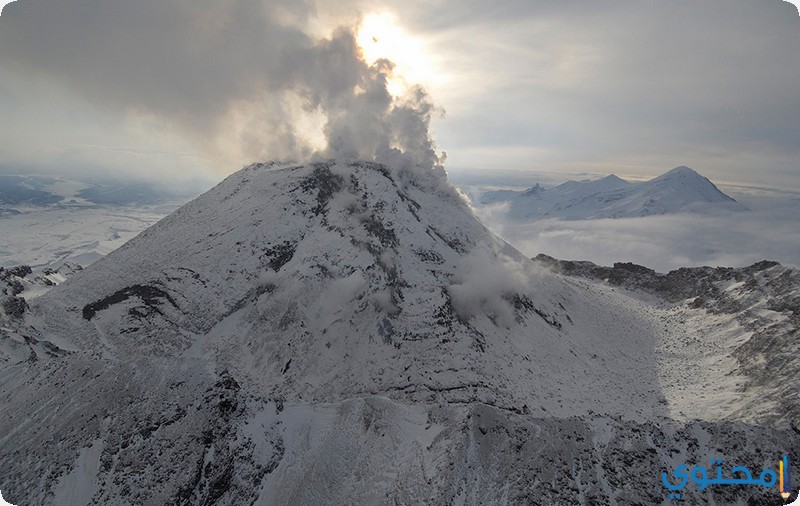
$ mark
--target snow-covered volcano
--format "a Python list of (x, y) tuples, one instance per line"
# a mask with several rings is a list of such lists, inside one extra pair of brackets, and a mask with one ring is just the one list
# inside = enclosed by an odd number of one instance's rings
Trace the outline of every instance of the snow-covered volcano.
[[(667, 401), (659, 383), (656, 347), (663, 323), (611, 293), (542, 269), (487, 231), (456, 192), (441, 177), (422, 177), (374, 163), (322, 163), (303, 165), (256, 164), (238, 172), (125, 245), (36, 300), (22, 317), (4, 318), (0, 341), (0, 487), (13, 502), (44, 504), (449, 504), (542, 503), (660, 501), (660, 471), (735, 437), (746, 442), (735, 448), (744, 463), (761, 461), (747, 453), (757, 446), (768, 453), (797, 438), (790, 432), (744, 425), (669, 426)], [(630, 469), (633, 462), (653, 472)]]
[[(385, 166), (366, 163), (348, 164), (320, 163), (306, 166), (252, 166), (232, 176), (211, 191), (172, 214), (69, 283), (48, 293), (33, 310), (43, 339), (55, 334), (54, 344), (67, 351), (93, 351), (110, 360), (127, 361), (144, 357), (181, 357), (202, 359), (234, 373), (239, 381), (262, 394), (306, 401), (333, 401), (357, 395), (380, 393), (406, 399), (480, 400), (515, 410), (566, 415), (591, 409), (622, 414), (653, 413), (658, 404), (653, 380), (633, 387), (604, 374), (582, 374), (604, 367), (623, 351), (633, 354), (643, 380), (648, 378), (647, 350), (635, 336), (650, 332), (612, 314), (607, 307), (542, 270), (486, 230), (456, 193), (446, 186), (403, 185)], [(630, 396), (641, 396), (642, 404), (631, 410)], [(615, 331), (596, 332), (598, 323)]]
[(680, 166), (648, 181), (634, 183), (626, 181), (613, 174), (596, 180), (569, 181), (553, 188), (543, 188), (538, 184), (524, 191), (503, 190), (491, 191), (482, 195), (479, 200), (482, 205), (508, 203), (508, 218), (515, 220), (525, 220), (546, 218), (585, 219), (639, 217), (686, 212), (717, 212), (742, 211), (746, 208), (721, 191), (709, 180), (688, 167)]

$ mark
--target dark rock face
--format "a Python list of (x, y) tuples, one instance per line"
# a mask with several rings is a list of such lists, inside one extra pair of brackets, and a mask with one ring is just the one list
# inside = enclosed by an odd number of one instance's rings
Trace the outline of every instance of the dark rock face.
[[(763, 295), (771, 298), (771, 306), (786, 308), (796, 315), (800, 309), (799, 294), (794, 293), (800, 286), (800, 274), (795, 270), (783, 268), (779, 263), (765, 260), (743, 268), (717, 267), (703, 267), (681, 268), (665, 274), (658, 273), (651, 269), (631, 263), (616, 263), (611, 267), (599, 266), (589, 261), (569, 261), (556, 259), (540, 253), (533, 260), (547, 267), (552, 271), (569, 276), (586, 278), (604, 282), (627, 289), (640, 290), (663, 297), (670, 303), (695, 298), (694, 307), (702, 307), (711, 311), (731, 313), (741, 311), (744, 306), (726, 298), (722, 284), (728, 282), (745, 282), (747, 290), (758, 296)], [(762, 275), (765, 271), (776, 268), (780, 271), (776, 276)]]
[(304, 190), (316, 190), (316, 196), (317, 204), (313, 210), (316, 215), (322, 214), (326, 209), (328, 203), (336, 192), (340, 191), (344, 185), (344, 178), (330, 171), (331, 163), (316, 163), (312, 175), (304, 179), (301, 184)]
[(9, 295), (16, 296), (24, 291), (24, 287), (21, 282), (17, 279), (9, 279), (7, 282), (8, 288), (4, 291), (10, 292)]
[(162, 289), (153, 286), (135, 285), (120, 290), (95, 302), (85, 305), (82, 311), (83, 318), (90, 321), (98, 312), (124, 301), (132, 297), (136, 297), (140, 299), (145, 306), (155, 312), (160, 312), (158, 307), (163, 299), (169, 302), (172, 306), (178, 308), (172, 297)]
[(4, 270), (1, 266), (0, 269), (0, 280), (5, 280), (12, 276), (20, 278), (25, 278), (27, 275), (32, 274), (32, 268), (27, 265), (21, 265), (13, 267)]
[(28, 305), (25, 299), (21, 297), (9, 297), (2, 300), (2, 307), (6, 314), (12, 317), (16, 318), (20, 318), (28, 307)]
[(292, 259), (295, 251), (296, 245), (295, 245), (287, 241), (285, 243), (265, 248), (264, 255), (268, 258), (267, 265), (273, 270), (277, 272), (287, 263)]
[[(22, 281), (33, 272), (31, 267), (27, 265), (20, 265), (14, 267), (6, 268), (0, 267), (0, 306), (7, 316), (16, 319), (20, 319), (28, 308), (27, 302), (25, 298), (19, 295), (25, 291), (25, 286)], [(33, 281), (41, 284), (45, 284), (43, 280), (38, 279)]]

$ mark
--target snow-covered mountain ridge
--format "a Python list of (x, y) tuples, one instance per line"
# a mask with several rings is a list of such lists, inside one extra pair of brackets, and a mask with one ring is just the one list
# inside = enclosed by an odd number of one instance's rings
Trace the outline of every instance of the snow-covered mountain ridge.
[(538, 184), (524, 191), (500, 190), (486, 192), (478, 198), (479, 205), (491, 205), (502, 204), (508, 206), (507, 217), (513, 220), (526, 220), (546, 218), (585, 219), (639, 217), (684, 212), (743, 211), (744, 207), (718, 189), (713, 183), (690, 168), (681, 166), (648, 181), (634, 183), (626, 181), (613, 174), (596, 180), (569, 181), (553, 188), (544, 188)]
[[(800, 270), (781, 266), (778, 262), (763, 261), (744, 268), (706, 267), (681, 268), (664, 274), (630, 263), (618, 263), (611, 267), (599, 266), (591, 262), (559, 260), (540, 254), (534, 260), (554, 271), (571, 277), (587, 279), (635, 292), (643, 292), (656, 296), (656, 305), (665, 321), (682, 323), (681, 333), (665, 343), (680, 361), (691, 362), (691, 357), (725, 354), (731, 360), (717, 361), (718, 372), (728, 377), (739, 376), (741, 384), (725, 386), (718, 381), (708, 381), (709, 362), (702, 364), (704, 372), (697, 371), (697, 384), (712, 383), (719, 392), (734, 387), (729, 394), (736, 400), (726, 408), (718, 405), (717, 417), (726, 409), (732, 418), (747, 418), (757, 422), (774, 424), (781, 420), (800, 432), (800, 397), (795, 384), (796, 372), (800, 366), (800, 358), (796, 352), (796, 344), (800, 338)], [(764, 408), (773, 403), (771, 410)], [(715, 345), (723, 348), (714, 351)]]
[[(600, 285), (554, 273), (529, 260), (486, 230), (459, 195), (437, 176), (420, 178), (379, 164), (323, 162), (306, 165), (255, 164), (235, 174), (112, 253), (33, 301), (22, 316), (0, 320), (0, 488), (13, 504), (487, 504), (656, 504), (666, 497), (659, 475), (680, 462), (704, 460), (719, 448), (741, 465), (762, 466), (798, 445), (800, 438), (779, 416), (771, 421), (750, 412), (738, 417), (730, 413), (737, 400), (724, 400), (722, 411), (696, 420), (672, 416), (676, 389), (661, 375), (658, 349), (671, 334), (648, 308)], [(709, 492), (716, 502), (766, 499), (767, 492), (732, 488)]]

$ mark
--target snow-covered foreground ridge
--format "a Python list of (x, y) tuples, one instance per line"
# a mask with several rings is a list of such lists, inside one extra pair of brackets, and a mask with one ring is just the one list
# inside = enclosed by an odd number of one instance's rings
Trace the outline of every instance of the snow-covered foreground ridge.
[(797, 372), (800, 368), (797, 344), (800, 337), (800, 271), (769, 261), (762, 261), (743, 268), (705, 267), (680, 268), (664, 275), (633, 263), (617, 263), (612, 267), (599, 266), (591, 262), (559, 260), (540, 254), (533, 260), (550, 270), (574, 278), (594, 281), (598, 288), (614, 291), (634, 304), (642, 300), (647, 302), (645, 310), (666, 325), (657, 349), (661, 385), (669, 403), (671, 416), (679, 418), (723, 419), (742, 419), (756, 424), (790, 426), (796, 431), (800, 430), (800, 393), (797, 388)]
[[(569, 279), (540, 267), (485, 230), (456, 192), (440, 178), (423, 179), (373, 163), (322, 163), (304, 165), (255, 164), (233, 175), (120, 248), (32, 302), (23, 315), (3, 317), (0, 333), (0, 487), (13, 504), (622, 504), (663, 502), (662, 472), (683, 461), (705, 461), (719, 451), (742, 465), (762, 466), (799, 445), (796, 432), (759, 419), (705, 416), (703, 422), (673, 421), (658, 362), (664, 322), (599, 286)], [(763, 492), (743, 487), (707, 492), (718, 501), (745, 499)]]

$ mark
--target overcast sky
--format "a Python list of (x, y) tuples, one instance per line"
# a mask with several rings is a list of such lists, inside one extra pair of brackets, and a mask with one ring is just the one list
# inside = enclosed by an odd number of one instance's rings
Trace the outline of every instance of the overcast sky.
[[(796, 6), (781, 0), (684, 0), (516, 1), (436, 0), (309, 2), (293, 0), (17, 0), (3, 8), (0, 26), (0, 169), (11, 171), (99, 171), (171, 179), (202, 175), (219, 178), (254, 160), (305, 157), (314, 152), (382, 157), (388, 144), (412, 155), (416, 164), (437, 164), (442, 150), (447, 152), (446, 168), (508, 169), (653, 175), (687, 164), (713, 180), (800, 189), (800, 21)], [(392, 59), (396, 67), (372, 63), (379, 57)], [(429, 125), (437, 146), (430, 144)]]

